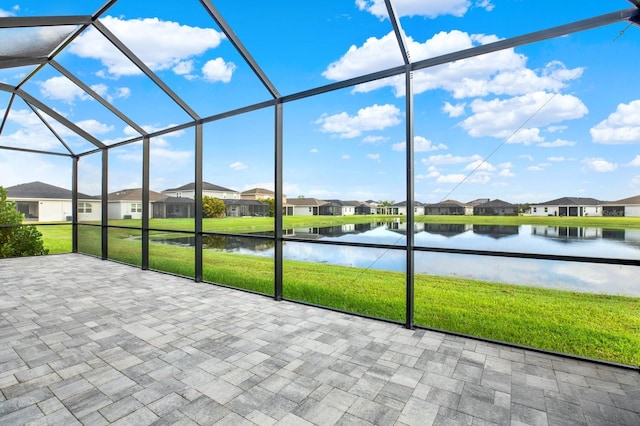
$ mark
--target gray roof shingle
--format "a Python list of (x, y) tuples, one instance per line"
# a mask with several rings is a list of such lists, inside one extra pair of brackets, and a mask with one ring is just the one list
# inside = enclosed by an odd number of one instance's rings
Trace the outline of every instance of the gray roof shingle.
[[(59, 187), (38, 181), (20, 184), (6, 188), (8, 198), (13, 199), (53, 199), (72, 200), (72, 191), (64, 188)], [(78, 192), (78, 199), (95, 199), (100, 197), (93, 196)]]

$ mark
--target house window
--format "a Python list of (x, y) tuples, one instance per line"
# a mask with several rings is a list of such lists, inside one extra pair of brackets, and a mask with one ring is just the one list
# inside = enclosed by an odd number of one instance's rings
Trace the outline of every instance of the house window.
[(533, 207), (533, 211), (534, 213), (537, 212), (537, 208), (535, 207)]
[(309, 208), (309, 212), (312, 212), (312, 208), (310, 206)]
[(548, 207), (545, 207), (544, 210), (545, 213), (549, 212), (548, 211)]
[(78, 213), (92, 213), (92, 204), (90, 203), (79, 202), (78, 205)]
[(132, 203), (131, 206), (131, 212), (134, 213), (142, 213), (142, 203)]

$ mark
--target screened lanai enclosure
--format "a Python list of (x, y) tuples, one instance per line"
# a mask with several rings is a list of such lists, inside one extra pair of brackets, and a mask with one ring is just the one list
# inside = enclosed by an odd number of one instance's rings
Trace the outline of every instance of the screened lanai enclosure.
[[(637, 1), (563, 2), (358, 0), (313, 3), (191, 0), (168, 2), (124, 0), (26, 1), (0, 5), (0, 184), (26, 217), (21, 226), (38, 226), (50, 254), (73, 252), (257, 293), (415, 327), (427, 328), (568, 355), (633, 366), (640, 365), (640, 89), (636, 82), (640, 44), (640, 6)], [(226, 218), (207, 217), (206, 196), (227, 200)], [(576, 211), (574, 222), (556, 212)]]

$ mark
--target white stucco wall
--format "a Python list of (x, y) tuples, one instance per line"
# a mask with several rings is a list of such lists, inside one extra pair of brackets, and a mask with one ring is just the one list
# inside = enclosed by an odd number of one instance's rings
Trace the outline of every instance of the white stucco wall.
[(637, 217), (640, 216), (640, 205), (631, 205), (625, 207), (625, 216), (633, 217)]
[[(65, 221), (72, 216), (72, 204), (71, 200), (42, 200), (38, 202), (38, 222)], [(93, 201), (79, 200), (79, 202), (91, 204), (91, 213), (78, 213), (78, 221), (89, 221), (100, 220), (101, 216), (100, 207), (101, 203), (97, 201)]]
[(312, 216), (313, 214), (313, 207), (307, 206), (294, 206), (293, 211), (294, 209), (293, 215), (296, 216)]
[(131, 216), (131, 219), (142, 219), (142, 212), (132, 212), (132, 204), (141, 204), (141, 202), (129, 201), (122, 201), (120, 202), (109, 202), (108, 211), (108, 215), (109, 219), (124, 219), (124, 216)]

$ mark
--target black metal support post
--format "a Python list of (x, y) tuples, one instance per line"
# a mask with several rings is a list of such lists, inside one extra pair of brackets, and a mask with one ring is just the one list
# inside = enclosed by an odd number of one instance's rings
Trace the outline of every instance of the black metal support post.
[(283, 199), (284, 196), (283, 191), (283, 104), (279, 102), (275, 107), (275, 158), (274, 162), (275, 170), (275, 175), (274, 226), (275, 249), (274, 250), (274, 299), (279, 301), (283, 299), (283, 210), (284, 206)]
[(414, 225), (415, 221), (414, 204), (415, 195), (414, 190), (414, 108), (412, 76), (411, 66), (407, 64), (405, 73), (406, 85), (406, 109), (405, 113), (406, 119), (406, 181), (407, 206), (406, 223), (407, 228), (406, 235), (406, 328), (414, 328), (414, 302), (415, 298), (414, 291)]
[(150, 137), (144, 137), (143, 142), (143, 153), (142, 176), (142, 257), (141, 261), (143, 270), (149, 270), (149, 228), (150, 208), (149, 186), (150, 186)]
[(108, 158), (109, 154), (108, 149), (104, 148), (102, 150), (102, 178), (101, 211), (101, 239), (102, 237), (101, 246), (101, 256), (103, 260), (108, 259)]
[(195, 274), (195, 282), (201, 282), (203, 278), (203, 201), (202, 199), (203, 195), (202, 189), (203, 185), (203, 128), (202, 124), (197, 124), (195, 128), (195, 191), (194, 195), (195, 199)]
[(77, 156), (73, 156), (72, 159), (72, 253), (78, 253), (78, 195), (78, 163), (79, 159)]

